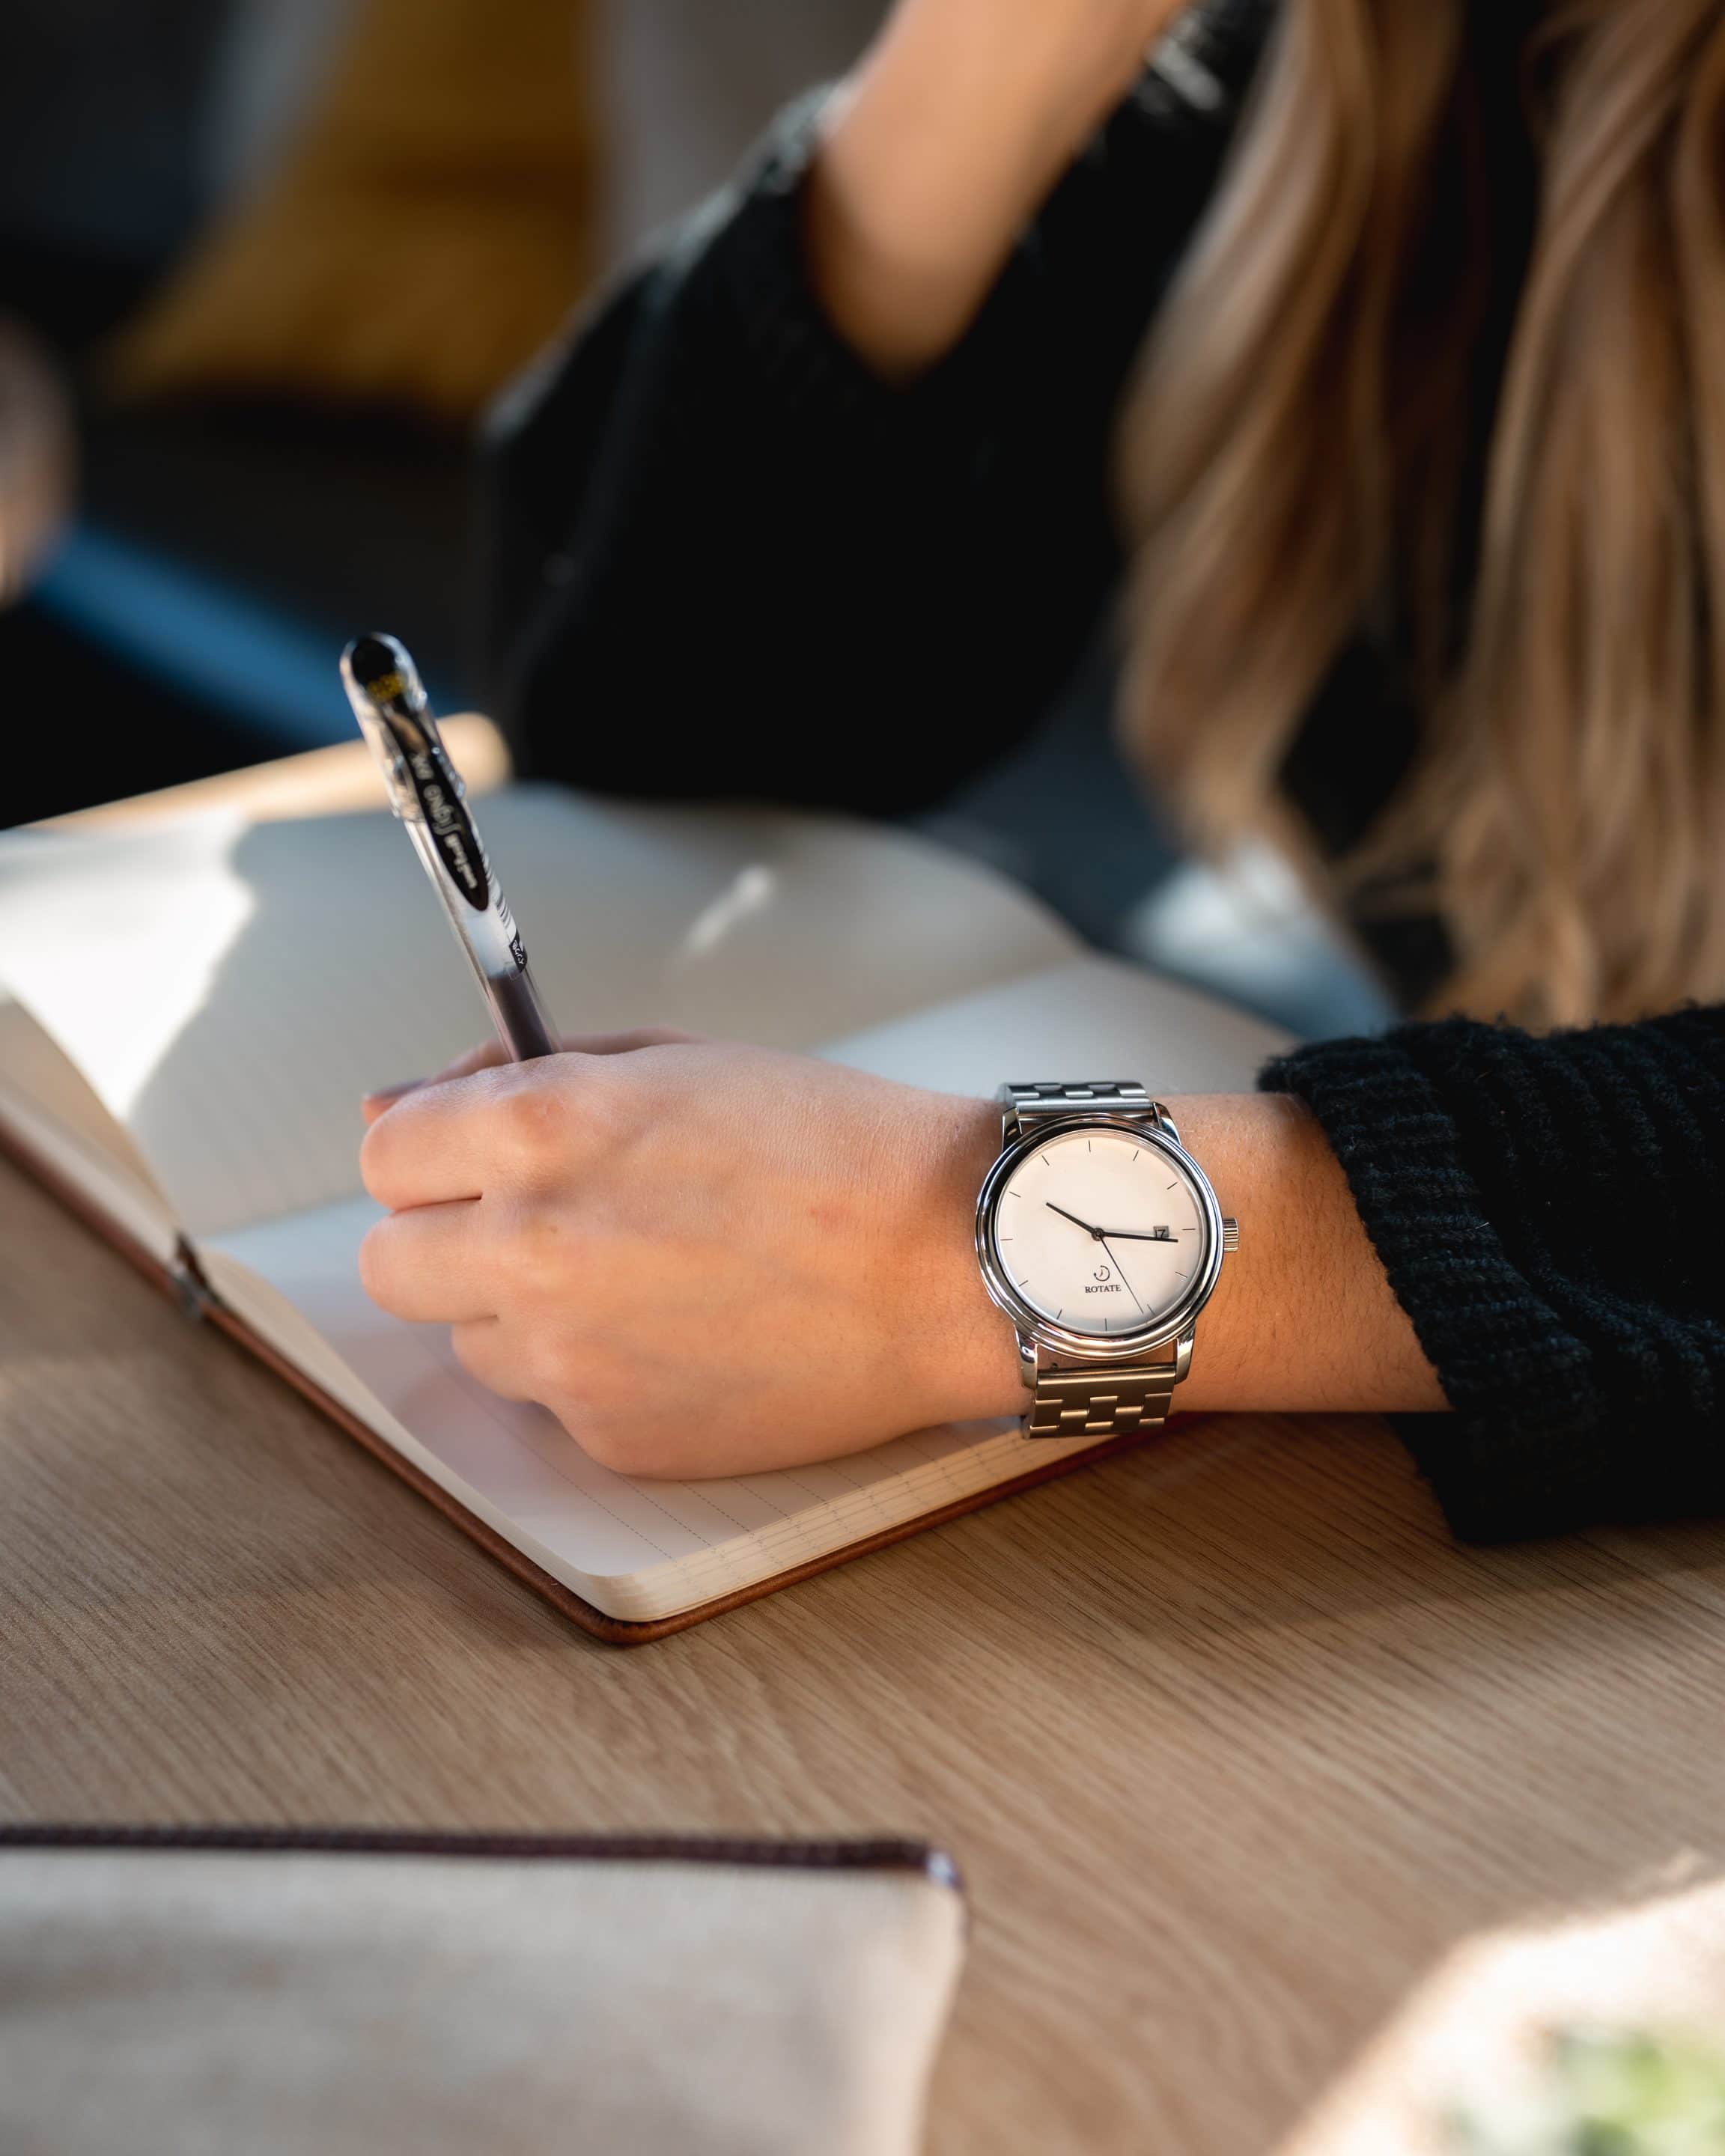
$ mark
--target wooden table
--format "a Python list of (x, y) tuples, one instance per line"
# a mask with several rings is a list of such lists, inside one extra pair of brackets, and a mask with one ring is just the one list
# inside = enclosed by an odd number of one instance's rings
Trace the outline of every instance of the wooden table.
[(607, 1650), (571, 1629), (258, 1367), (180, 1314), (13, 1171), (0, 1168), (0, 1815), (13, 1819), (917, 1832), (957, 1852), (975, 1899), (973, 1952), (934, 2096), (935, 2152), (1256, 2152), (1275, 2148), (1384, 2017), (1451, 1944), (1513, 1913), (1609, 1897), (1684, 1856), (1725, 1857), (1719, 1682), (1725, 1640), (1725, 1537), (1707, 1527), (1473, 1554), (1450, 1548), (1392, 1440), (1375, 1424), (1213, 1420), (649, 1649)]
[(1183, 1425), (1153, 1445), (650, 1648), (607, 1650), (571, 1629), (261, 1369), (176, 1311), (12, 1171), (0, 1168), (0, 1815), (10, 1819), (919, 1833), (957, 1853), (974, 1896), (973, 1951), (934, 2095), (935, 2154), (1242, 2156), (1284, 2147), (1326, 2088), (1450, 1947), (1507, 1918), (1634, 1893), (1678, 1862), (1707, 1871), (1725, 1860), (1725, 1532), (1704, 1525), (1482, 1553), (1453, 1548), (1393, 1439), (1374, 1422), (1243, 1419)]

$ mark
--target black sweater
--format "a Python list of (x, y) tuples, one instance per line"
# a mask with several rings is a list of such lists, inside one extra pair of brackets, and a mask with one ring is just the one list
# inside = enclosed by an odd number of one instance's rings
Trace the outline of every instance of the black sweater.
[[(756, 797), (889, 813), (931, 803), (1029, 731), (1091, 637), (1121, 566), (1107, 488), (1111, 423), (1134, 352), (1212, 189), (1262, 32), (1262, 0), (1214, 7), (1199, 59), (1219, 95), (1194, 104), (1152, 74), (1059, 187), (958, 349), (910, 389), (884, 385), (831, 331), (803, 275), (798, 219), (811, 108), (790, 113), (745, 178), (692, 217), (502, 408), (489, 452), (491, 691), (523, 769), (627, 793)], [(1367, 1227), (1455, 1412), (1403, 1420), (1404, 1433), (1459, 1532), (1485, 1537), (1718, 1507), (1725, 1497), (1725, 1276), (1712, 1234), (1725, 1214), (1725, 1011), (1712, 1009), (1547, 1039), (1458, 1019), (1308, 1048), (1271, 1065), (1262, 1081), (1307, 1101), (1340, 1157)], [(1282, 778), (1322, 844), (1337, 850), (1358, 834), (1406, 766), (1413, 726), (1392, 662), (1362, 644), (1320, 695)]]

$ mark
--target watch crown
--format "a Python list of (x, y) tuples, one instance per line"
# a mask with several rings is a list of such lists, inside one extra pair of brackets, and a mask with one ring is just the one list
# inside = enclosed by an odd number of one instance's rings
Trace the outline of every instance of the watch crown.
[(1222, 1224), (1222, 1246), (1224, 1253), (1232, 1253), (1238, 1250), (1240, 1240), (1240, 1226), (1237, 1219), (1233, 1218), (1224, 1218)]

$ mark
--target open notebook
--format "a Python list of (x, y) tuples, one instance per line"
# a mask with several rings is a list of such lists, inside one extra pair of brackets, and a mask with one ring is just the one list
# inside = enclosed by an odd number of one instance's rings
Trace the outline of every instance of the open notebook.
[[(355, 1252), (374, 1210), (357, 1182), (358, 1098), (365, 1090), (435, 1069), (485, 1031), (484, 1010), (403, 834), (382, 812), (261, 824), (209, 812), (141, 831), (13, 834), (0, 839), (0, 1136), (134, 1255), (177, 1277), (203, 1306), (576, 1619), (608, 1638), (644, 1639), (1064, 1466), (1096, 1441), (1026, 1442), (1009, 1423), (921, 1430), (864, 1455), (806, 1470), (704, 1482), (639, 1482), (591, 1462), (547, 1414), (490, 1396), (454, 1363), (442, 1328), (403, 1325), (376, 1312), (358, 1286)], [(533, 947), (536, 974), (558, 1023), (574, 1031), (657, 1023), (822, 1053), (891, 1077), (987, 1095), (1004, 1078), (1139, 1075), (1159, 1091), (1241, 1089), (1281, 1039), (1256, 1020), (1086, 952), (1034, 901), (999, 877), (915, 839), (834, 819), (763, 811), (632, 808), (519, 785), (486, 801), (484, 828)]]

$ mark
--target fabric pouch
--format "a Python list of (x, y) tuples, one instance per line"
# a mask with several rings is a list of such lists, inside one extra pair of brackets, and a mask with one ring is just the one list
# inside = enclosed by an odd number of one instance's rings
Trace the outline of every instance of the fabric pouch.
[(632, 2156), (906, 2156), (920, 2145), (926, 2088), (963, 1955), (963, 1902), (950, 1862), (918, 1845), (18, 1829), (0, 1831), (0, 2146), (14, 2156), (583, 2156), (625, 2150)]

